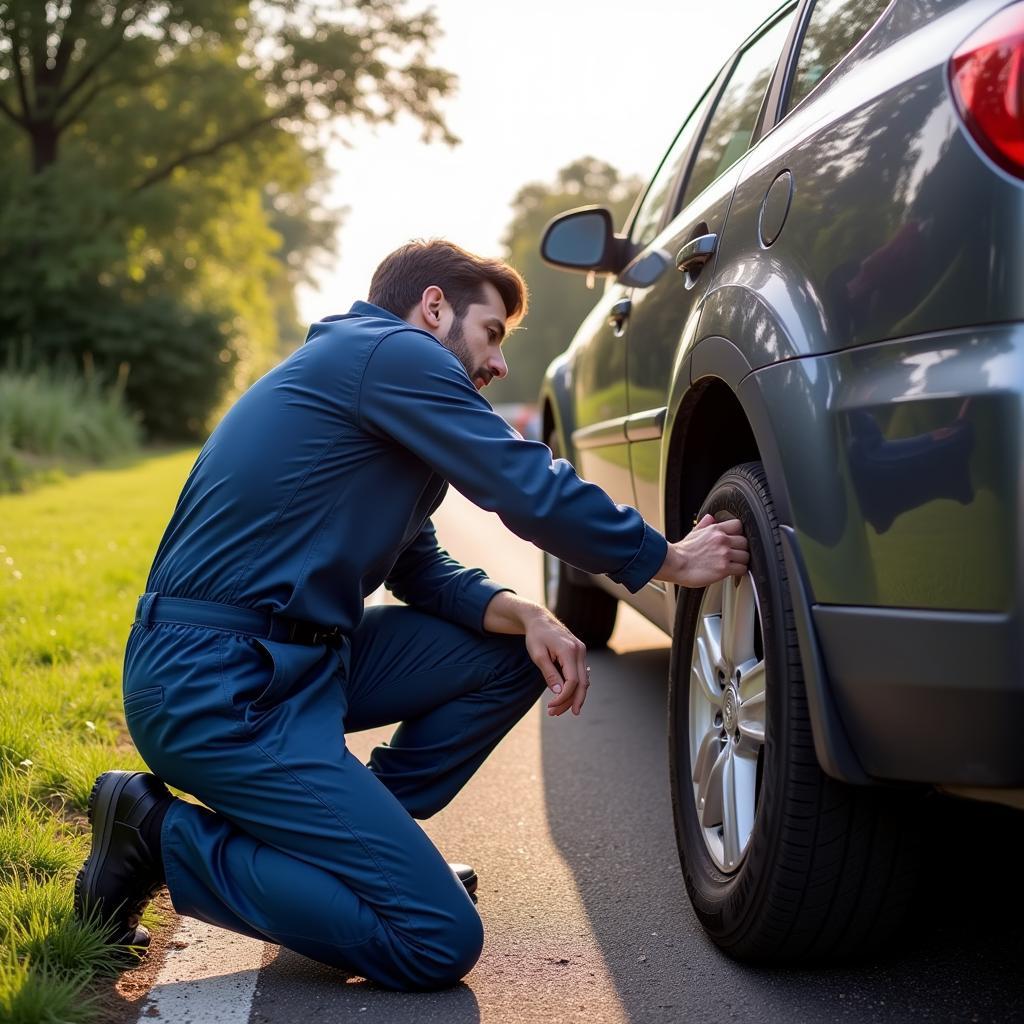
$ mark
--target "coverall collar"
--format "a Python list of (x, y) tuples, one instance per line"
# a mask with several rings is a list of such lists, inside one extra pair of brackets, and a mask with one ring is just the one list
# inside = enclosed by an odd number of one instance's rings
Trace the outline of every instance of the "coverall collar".
[(318, 334), (321, 325), (358, 317), (368, 317), (389, 320), (399, 323), (404, 323), (412, 327), (407, 321), (395, 314), (374, 304), (362, 300), (358, 300), (353, 303), (348, 313), (328, 315), (311, 324), (305, 340), (309, 341)]

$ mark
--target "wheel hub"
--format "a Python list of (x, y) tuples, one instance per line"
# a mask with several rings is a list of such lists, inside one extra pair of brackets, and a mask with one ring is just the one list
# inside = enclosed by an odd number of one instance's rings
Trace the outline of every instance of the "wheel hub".
[(734, 687), (731, 684), (725, 691), (723, 698), (722, 707), (723, 724), (725, 732), (730, 735), (736, 732), (738, 720), (738, 713), (739, 699)]

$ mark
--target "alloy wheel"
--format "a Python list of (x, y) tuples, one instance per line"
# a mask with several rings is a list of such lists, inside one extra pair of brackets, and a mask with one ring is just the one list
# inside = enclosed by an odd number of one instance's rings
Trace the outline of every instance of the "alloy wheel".
[(759, 800), (765, 735), (766, 682), (763, 635), (758, 595), (750, 573), (740, 577), (730, 577), (707, 588), (701, 603), (692, 655), (689, 694), (689, 742), (694, 801), (706, 848), (717, 867), (728, 874), (737, 871), (749, 847)]

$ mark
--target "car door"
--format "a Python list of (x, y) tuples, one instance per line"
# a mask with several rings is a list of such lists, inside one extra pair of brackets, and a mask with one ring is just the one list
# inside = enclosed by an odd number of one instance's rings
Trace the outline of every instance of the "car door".
[(628, 414), (626, 428), (636, 504), (646, 519), (664, 530), (664, 508), (660, 490), (661, 438), (667, 402), (667, 388), (673, 365), (693, 340), (702, 300), (714, 270), (715, 256), (738, 177), (795, 14), (795, 4), (782, 12), (741, 50), (730, 67), (677, 192), (668, 223), (635, 258), (634, 264), (645, 262), (655, 270), (651, 284), (635, 286), (630, 295), (628, 347)]

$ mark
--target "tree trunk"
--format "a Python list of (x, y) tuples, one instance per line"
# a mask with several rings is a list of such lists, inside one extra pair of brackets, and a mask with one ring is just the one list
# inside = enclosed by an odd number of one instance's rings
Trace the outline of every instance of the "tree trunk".
[(32, 161), (33, 174), (39, 174), (51, 165), (56, 162), (58, 152), (59, 130), (53, 120), (41, 123), (34, 123), (29, 130), (31, 139)]

